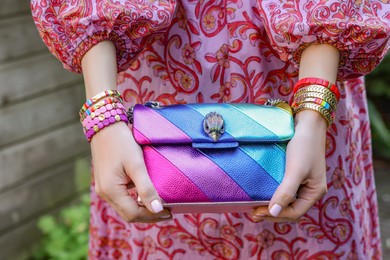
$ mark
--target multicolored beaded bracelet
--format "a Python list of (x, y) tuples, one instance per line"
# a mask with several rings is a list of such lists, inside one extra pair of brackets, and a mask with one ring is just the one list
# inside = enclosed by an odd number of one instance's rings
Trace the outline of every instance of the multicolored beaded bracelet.
[(93, 119), (101, 114), (114, 109), (120, 109), (125, 110), (125, 109), (122, 103), (108, 103), (110, 104), (106, 104), (98, 108), (93, 112), (89, 113), (91, 114), (89, 115), (84, 114), (84, 119), (83, 117), (82, 123), (85, 122), (86, 119), (89, 118)]
[(106, 90), (96, 95), (84, 103), (82, 107), (79, 112), (80, 117), (83, 127), (83, 131), (89, 143), (95, 134), (105, 127), (118, 122), (124, 122), (128, 125), (128, 119), (125, 108), (122, 102), (122, 98), (118, 90)]
[(86, 111), (86, 109), (99, 100), (104, 97), (113, 96), (115, 97), (116, 96), (122, 99), (121, 94), (116, 90), (106, 90), (104, 91), (99, 93), (88, 100), (87, 100), (81, 108), (79, 112), (80, 116), (82, 114)]
[(113, 109), (102, 111), (99, 115), (93, 116), (95, 117), (88, 116), (84, 119), (82, 123), (84, 132), (88, 130), (100, 122), (101, 122), (110, 117), (118, 115), (126, 114), (126, 113), (125, 109), (119, 108), (115, 109)]
[(90, 115), (96, 111), (100, 108), (108, 104), (118, 104), (116, 105), (120, 108), (124, 107), (122, 103), (122, 100), (116, 97), (106, 97), (106, 98), (94, 104), (90, 107), (81, 115), (80, 116), (80, 121), (81, 121), (88, 115)]
[(106, 118), (102, 121), (100, 121), (96, 124), (95, 124), (89, 129), (85, 132), (85, 135), (89, 143), (91, 141), (93, 136), (104, 128), (118, 122), (126, 122), (124, 123), (128, 124), (128, 119), (126, 115), (124, 114), (120, 114), (122, 115), (117, 114), (117, 115)]
[(336, 85), (329, 81), (324, 79), (313, 77), (306, 77), (308, 78), (303, 78), (297, 81), (294, 87), (294, 93), (295, 93), (301, 88), (310, 85), (319, 85), (325, 87), (329, 89), (336, 95), (338, 101), (340, 97), (340, 93)]

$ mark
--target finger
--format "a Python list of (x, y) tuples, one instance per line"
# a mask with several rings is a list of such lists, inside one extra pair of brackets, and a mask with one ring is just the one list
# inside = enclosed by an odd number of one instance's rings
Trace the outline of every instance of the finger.
[(297, 178), (292, 178), (293, 175), (285, 175), (284, 179), (275, 192), (272, 198), (268, 207), (269, 212), (272, 216), (276, 217), (280, 214), (283, 209), (287, 207), (290, 203), (294, 201), (295, 197), (295, 195), (297, 192), (301, 182), (301, 180)]
[[(126, 161), (124, 165), (126, 174), (128, 174), (135, 186), (138, 194), (146, 208), (153, 213), (159, 213), (164, 210), (162, 204), (161, 200), (153, 184), (150, 179), (148, 174), (144, 163), (140, 164), (136, 166), (131, 164), (131, 162)], [(144, 162), (143, 157), (142, 160), (133, 160), (138, 161)], [(143, 153), (137, 153), (142, 154)]]
[(307, 186), (301, 186), (298, 192), (297, 198), (289, 205), (283, 209), (277, 217), (273, 216), (264, 209), (264, 207), (257, 209), (257, 214), (252, 216), (252, 219), (256, 222), (262, 220), (268, 220), (274, 222), (296, 222), (326, 193), (326, 188), (325, 190), (317, 188), (311, 188)]
[(133, 182), (128, 182), (130, 183), (126, 184), (126, 188), (129, 190), (133, 189), (134, 187), (135, 189), (135, 186)]
[(311, 187), (307, 185), (302, 185), (298, 192), (297, 198), (278, 215), (278, 217), (288, 219), (292, 221), (297, 221), (308, 211), (309, 211), (312, 206), (325, 195), (327, 190), (326, 187), (322, 188), (318, 187)]
[(130, 222), (146, 222), (148, 223), (165, 220), (168, 220), (172, 217), (168, 210), (162, 211), (158, 214), (154, 214), (149, 211), (143, 207), (140, 208), (132, 197), (132, 195), (127, 188), (129, 179), (122, 171), (122, 175), (114, 174), (109, 174), (110, 178), (98, 181), (95, 185), (95, 189), (97, 194), (102, 198), (108, 202), (114, 209), (125, 221)]
[(130, 197), (122, 196), (114, 200), (114, 207), (124, 220), (130, 223), (138, 222), (149, 223), (154, 223), (158, 222), (172, 219), (172, 215), (170, 214), (169, 210), (165, 209), (157, 214), (150, 212), (147, 208), (143, 207), (139, 207), (135, 201)]
[(110, 203), (117, 213), (127, 222), (138, 222), (151, 223), (168, 220), (172, 218), (172, 216), (168, 210), (161, 211), (157, 214), (151, 212), (143, 207), (139, 207), (132, 197), (128, 193), (125, 184), (117, 186), (117, 188), (113, 188), (109, 194), (107, 195)]
[(257, 222), (266, 221), (277, 223), (296, 222), (295, 221), (285, 218), (276, 217), (270, 216), (265, 216), (261, 217), (255, 218), (252, 220), (257, 223)]

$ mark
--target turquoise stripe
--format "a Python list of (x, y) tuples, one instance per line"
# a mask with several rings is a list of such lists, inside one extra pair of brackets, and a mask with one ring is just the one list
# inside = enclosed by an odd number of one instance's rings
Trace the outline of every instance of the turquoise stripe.
[[(262, 126), (277, 136), (281, 137), (282, 141), (290, 140), (294, 133), (294, 129), (291, 127), (293, 119), (289, 113), (283, 111), (279, 108), (271, 106), (266, 106), (262, 107), (263, 111), (260, 113), (258, 107), (251, 105), (253, 104), (247, 104), (244, 103), (240, 104), (231, 104), (231, 105), (249, 117), (253, 120), (257, 122), (261, 122)], [(284, 123), (282, 124), (279, 122), (288, 122), (292, 122), (289, 124)]]
[(260, 165), (276, 182), (280, 184), (284, 176), (285, 170), (285, 152), (275, 145), (272, 144), (268, 145), (261, 145), (261, 150), (258, 145), (244, 145), (239, 148), (244, 152)]

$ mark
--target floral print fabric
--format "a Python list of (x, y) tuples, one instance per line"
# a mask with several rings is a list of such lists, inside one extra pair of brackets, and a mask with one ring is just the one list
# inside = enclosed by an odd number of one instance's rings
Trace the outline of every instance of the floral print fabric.
[[(91, 196), (90, 259), (348, 259), (381, 259), (381, 252), (377, 205), (371, 153), (370, 132), (363, 79), (358, 77), (371, 71), (381, 60), (389, 46), (390, 5), (383, 1), (242, 1), (238, 0), (194, 1), (140, 1), (81, 0), (65, 1), (33, 0), (31, 4), (35, 21), (45, 42), (56, 56), (64, 62), (65, 68), (81, 72), (80, 61), (87, 49), (103, 39), (113, 40), (118, 48), (124, 52), (118, 56), (119, 73), (117, 87), (123, 95), (126, 107), (149, 100), (157, 100), (165, 104), (199, 102), (237, 102), (264, 103), (267, 98), (282, 98), (291, 102), (293, 85), (297, 81), (300, 51), (310, 43), (328, 43), (338, 48), (343, 56), (338, 78), (348, 80), (338, 82), (341, 98), (334, 123), (328, 130), (326, 147), (328, 192), (298, 223), (254, 223), (247, 214), (195, 214), (175, 215), (172, 221), (155, 224), (129, 224), (124, 222), (109, 205), (95, 194), (92, 183)], [(120, 19), (122, 13), (129, 14), (136, 19), (141, 19), (145, 27), (138, 23)], [(102, 6), (112, 7), (102, 12)], [(91, 6), (90, 13), (83, 9)], [(120, 28), (114, 24), (124, 24)]]

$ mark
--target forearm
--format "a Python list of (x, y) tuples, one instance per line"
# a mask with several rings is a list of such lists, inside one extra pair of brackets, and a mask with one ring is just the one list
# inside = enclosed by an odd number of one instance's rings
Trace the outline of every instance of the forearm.
[(308, 47), (303, 51), (300, 63), (299, 79), (307, 77), (316, 77), (320, 78), (325, 79), (334, 83), (336, 82), (339, 60), (339, 51), (332, 46), (325, 44), (318, 45), (312, 45)]
[(101, 92), (105, 90), (112, 89), (116, 89), (116, 82), (117, 70), (115, 45), (110, 41), (102, 41), (89, 50), (84, 56), (81, 62), (82, 66), (84, 80), (86, 93), (86, 98), (88, 99)]

